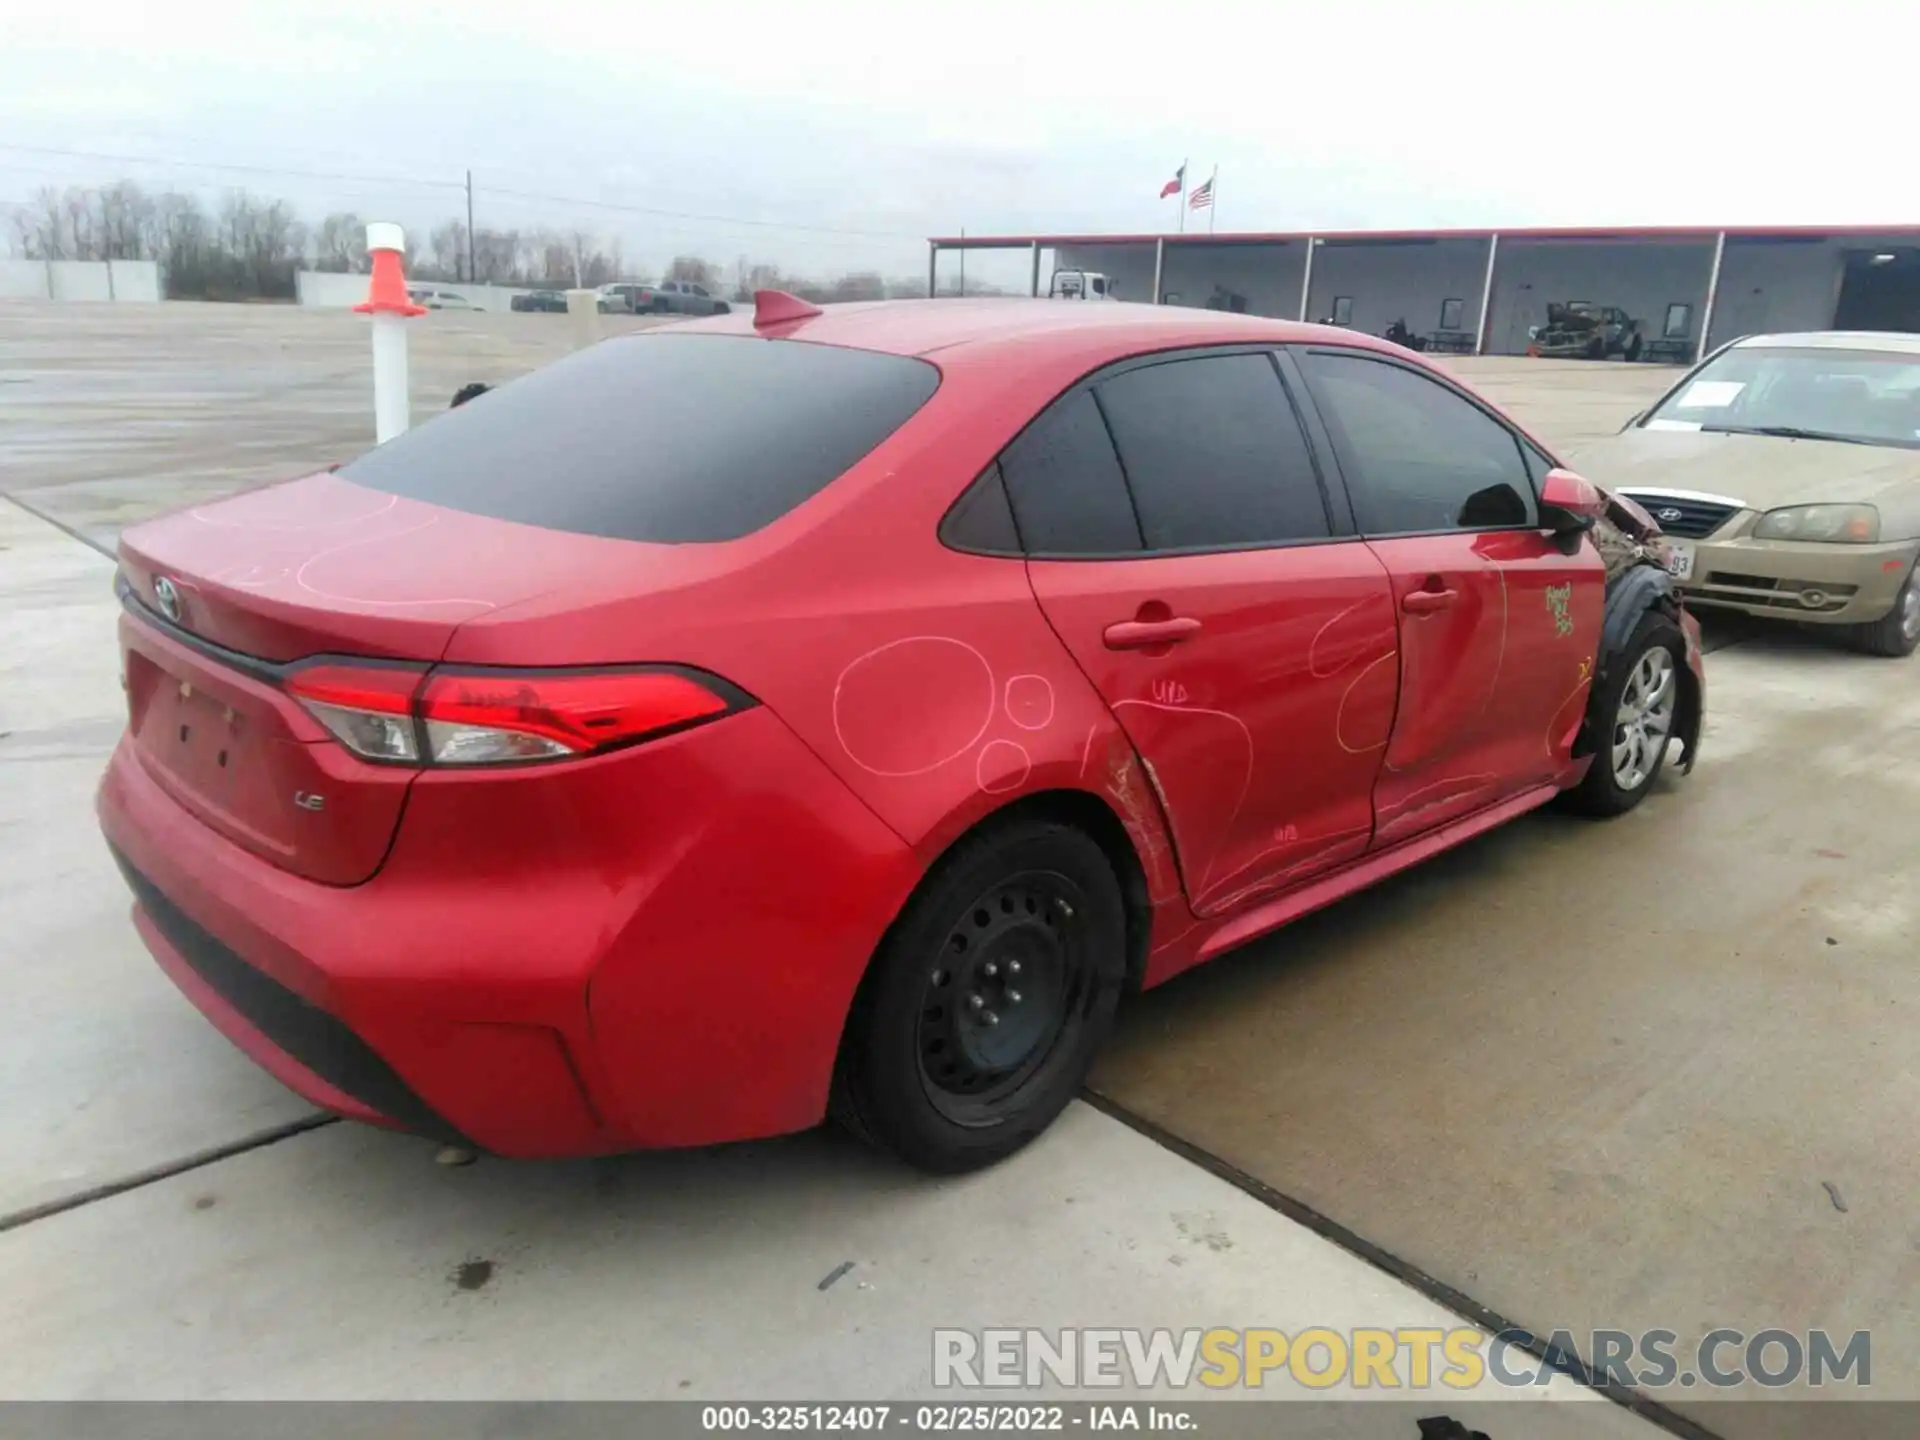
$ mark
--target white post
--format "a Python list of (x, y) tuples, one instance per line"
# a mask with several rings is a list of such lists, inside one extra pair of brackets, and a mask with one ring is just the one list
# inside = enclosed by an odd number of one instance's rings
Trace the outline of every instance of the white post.
[(566, 292), (567, 311), (573, 335), (575, 349), (584, 349), (598, 342), (601, 337), (597, 291), (577, 287)]
[(1498, 232), (1489, 236), (1489, 247), (1483, 282), (1483, 292), (1474, 342), (1473, 354), (1477, 356), (1484, 352), (1494, 282), (1499, 238)]
[(403, 264), (404, 232), (401, 226), (387, 222), (369, 223), (366, 233), (372, 271), (368, 299), (355, 309), (371, 316), (376, 442), (381, 445), (406, 431), (410, 422), (410, 390), (405, 319), (426, 312), (407, 295)]
[(1713, 313), (1716, 305), (1726, 241), (1726, 232), (1717, 233), (1699, 336), (1694, 350), (1693, 363), (1698, 363), (1707, 353)]
[(1163, 303), (1164, 238), (1157, 238), (1154, 260), (1153, 304), (1158, 305)]
[(1315, 251), (1320, 243), (1318, 237), (1308, 237), (1306, 242), (1307, 248), (1300, 295), (1298, 319), (1304, 323), (1309, 321), (1309, 311), (1313, 263)]
[(410, 420), (410, 386), (406, 321), (401, 315), (377, 311), (371, 318), (376, 430), (376, 443), (383, 444), (407, 430)]
[(1032, 242), (1031, 255), (1030, 298), (1037, 298), (1039, 294), (1040, 273), (1041, 265), (1041, 246), (1037, 239)]

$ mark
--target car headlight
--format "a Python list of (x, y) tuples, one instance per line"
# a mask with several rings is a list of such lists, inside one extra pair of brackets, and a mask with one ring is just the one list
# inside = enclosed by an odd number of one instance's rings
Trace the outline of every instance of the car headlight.
[(1789, 507), (1770, 511), (1763, 515), (1753, 531), (1754, 539), (1787, 540), (1834, 543), (1873, 543), (1879, 538), (1879, 517), (1875, 507), (1859, 504), (1824, 504)]

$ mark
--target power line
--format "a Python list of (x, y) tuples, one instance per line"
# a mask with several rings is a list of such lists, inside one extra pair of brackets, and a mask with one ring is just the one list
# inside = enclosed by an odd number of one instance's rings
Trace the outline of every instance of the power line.
[[(553, 195), (475, 184), (471, 193), (556, 205), (691, 222), (877, 240), (922, 240), (924, 236), (902, 232), (868, 230), (689, 212), (578, 197)], [(460, 191), (468, 189), (468, 182), (421, 177), (375, 176), (256, 165), (177, 160), (159, 157), (0, 143), (0, 151), (119, 163), (309, 179), (351, 184), (399, 185)]]
[(392, 184), (462, 190), (462, 182), (419, 177), (375, 176), (220, 162), (187, 161), (158, 157), (0, 143), (0, 149), (5, 151), (130, 164), (154, 165), (171, 168), (257, 174), (285, 178), (301, 178), (353, 183)]
[(487, 186), (474, 186), (476, 193), (519, 199), (549, 204), (569, 205), (660, 218), (859, 238), (925, 240), (922, 235), (888, 231), (873, 231), (667, 210), (621, 203), (542, 194)]

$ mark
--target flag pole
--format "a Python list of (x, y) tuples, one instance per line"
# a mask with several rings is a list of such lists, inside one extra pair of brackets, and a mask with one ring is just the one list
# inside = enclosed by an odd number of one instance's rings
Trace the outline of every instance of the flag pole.
[(1216, 164), (1209, 181), (1209, 235), (1214, 234), (1217, 215), (1217, 166)]
[(1188, 161), (1184, 158), (1180, 170), (1181, 190), (1177, 200), (1179, 233), (1184, 233), (1184, 218), (1187, 206), (1187, 190), (1185, 176)]

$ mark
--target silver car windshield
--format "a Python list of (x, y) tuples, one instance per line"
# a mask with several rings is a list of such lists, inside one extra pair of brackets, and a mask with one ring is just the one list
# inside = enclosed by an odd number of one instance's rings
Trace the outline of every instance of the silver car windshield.
[(1920, 357), (1862, 349), (1740, 347), (1723, 352), (1652, 412), (1643, 423), (1646, 428), (1740, 432), (1920, 448)]

